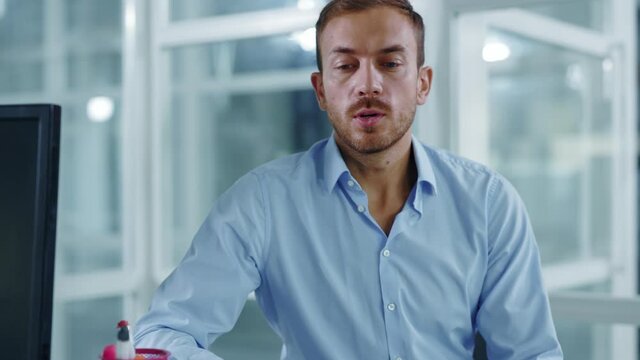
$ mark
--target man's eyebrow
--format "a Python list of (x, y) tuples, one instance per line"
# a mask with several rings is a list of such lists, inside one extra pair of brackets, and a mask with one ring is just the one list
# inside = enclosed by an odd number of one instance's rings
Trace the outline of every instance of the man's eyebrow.
[[(406, 52), (406, 47), (401, 45), (394, 45), (387, 47), (380, 50), (378, 52), (382, 54), (388, 54), (398, 52)], [(348, 47), (340, 46), (338, 46), (333, 48), (330, 52), (330, 54), (354, 54), (357, 52), (353, 49)]]
[(379, 52), (383, 54), (388, 54), (396, 52), (406, 52), (406, 47), (401, 45), (394, 45), (390, 46), (380, 50)]
[(339, 46), (338, 47), (334, 47), (330, 52), (330, 54), (354, 54), (355, 52), (355, 50), (351, 48)]

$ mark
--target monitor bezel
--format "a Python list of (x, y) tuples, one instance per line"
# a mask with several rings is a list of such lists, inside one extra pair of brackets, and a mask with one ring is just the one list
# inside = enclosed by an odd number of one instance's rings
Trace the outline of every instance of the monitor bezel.
[(34, 246), (32, 254), (32, 263), (31, 296), (29, 300), (30, 318), (26, 319), (28, 326), (27, 353), (24, 359), (31, 360), (49, 360), (51, 351), (51, 332), (53, 312), (53, 288), (55, 265), (55, 247), (58, 191), (61, 117), (61, 107), (53, 104), (25, 104), (23, 105), (0, 105), (0, 122), (4, 119), (36, 119), (38, 124), (36, 188), (36, 203), (34, 207), (35, 225), (34, 238)]

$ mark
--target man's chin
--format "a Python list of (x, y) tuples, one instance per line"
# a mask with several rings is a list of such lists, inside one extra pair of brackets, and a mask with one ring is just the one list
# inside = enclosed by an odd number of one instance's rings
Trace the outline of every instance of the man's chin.
[(392, 146), (393, 142), (381, 140), (366, 140), (362, 141), (348, 141), (349, 146), (354, 150), (359, 153), (364, 154), (374, 154), (382, 152), (386, 150)]
[(376, 128), (372, 132), (353, 131), (353, 129), (343, 129), (334, 126), (334, 129), (337, 141), (350, 149), (354, 152), (366, 155), (376, 154), (387, 150), (392, 147), (401, 140), (406, 133), (410, 130), (410, 125), (405, 129), (397, 129), (398, 131), (385, 132), (380, 129)]

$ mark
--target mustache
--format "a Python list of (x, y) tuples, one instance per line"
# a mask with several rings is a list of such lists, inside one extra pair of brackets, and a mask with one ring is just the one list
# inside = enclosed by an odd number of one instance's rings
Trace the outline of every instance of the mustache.
[(350, 106), (349, 106), (348, 110), (348, 114), (352, 114), (361, 109), (362, 108), (376, 108), (385, 112), (391, 112), (391, 107), (386, 102), (373, 98), (362, 98), (356, 102)]

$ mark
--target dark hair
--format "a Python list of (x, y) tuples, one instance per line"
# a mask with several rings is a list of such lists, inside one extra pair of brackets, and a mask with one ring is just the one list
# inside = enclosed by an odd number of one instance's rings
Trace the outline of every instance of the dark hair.
[(411, 21), (413, 25), (417, 44), (417, 64), (420, 68), (424, 63), (424, 24), (421, 15), (414, 11), (412, 6), (408, 0), (332, 0), (323, 8), (315, 25), (316, 33), (316, 57), (318, 69), (322, 72), (322, 64), (319, 39), (322, 33), (329, 21), (334, 18), (343, 14), (362, 11), (383, 6), (391, 7), (397, 9), (407, 16)]

